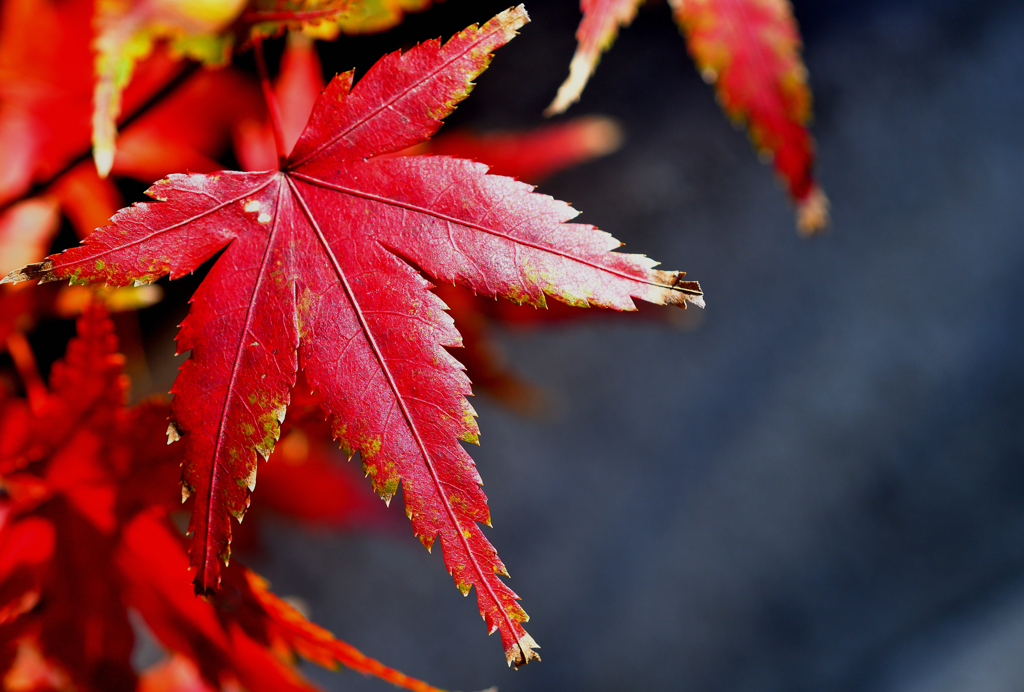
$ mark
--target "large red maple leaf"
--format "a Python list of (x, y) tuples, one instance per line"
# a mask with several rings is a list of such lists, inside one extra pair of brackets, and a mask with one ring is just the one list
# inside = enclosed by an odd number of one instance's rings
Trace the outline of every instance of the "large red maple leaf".
[(169, 434), (186, 444), (182, 487), (197, 498), (189, 527), (196, 588), (204, 593), (218, 587), (220, 566), (230, 555), (230, 516), (242, 519), (256, 478), (256, 452), (268, 457), (276, 441), (299, 365), (319, 395), (337, 440), (349, 455), (358, 452), (376, 491), (389, 500), (403, 483), (406, 510), (416, 534), (428, 548), (440, 537), (446, 565), (463, 594), (477, 586), (479, 608), (490, 632), (500, 631), (508, 662), (519, 665), (537, 657), (517, 596), (498, 577), (508, 572), (477, 524), (491, 521), (475, 464), (458, 441), (476, 442), (478, 434), (467, 377), (447, 350), (461, 341), (443, 306), (417, 268), (443, 282), (462, 284), (481, 294), (542, 307), (546, 293), (567, 303), (632, 310), (634, 298), (662, 304), (703, 304), (699, 286), (678, 272), (658, 271), (647, 257), (612, 252), (620, 243), (592, 226), (565, 223), (577, 215), (569, 205), (532, 192), (532, 186), (488, 173), (485, 165), (446, 157), (368, 158), (404, 149), (432, 135), (489, 63), (491, 52), (511, 39), (528, 18), (521, 6), (502, 13), (482, 26), (471, 26), (444, 44), (431, 40), (407, 52), (385, 55), (353, 89), (353, 72), (338, 75), (318, 99), (305, 131), (278, 171), (170, 176), (148, 190), (159, 201), (119, 211), (111, 225), (95, 231), (82, 245), (11, 274), (3, 281), (40, 280), (105, 281), (116, 286), (184, 275), (226, 247), (198, 291), (178, 337), (178, 350), (192, 352), (175, 382)]

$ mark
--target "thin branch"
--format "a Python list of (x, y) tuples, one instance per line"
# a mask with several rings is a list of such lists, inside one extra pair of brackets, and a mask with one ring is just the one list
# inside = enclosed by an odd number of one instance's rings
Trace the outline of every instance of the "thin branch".
[(271, 122), (278, 158), (279, 168), (282, 168), (287, 157), (280, 110), (270, 81), (265, 61), (261, 38), (256, 35), (253, 39), (253, 47), (262, 90), (268, 113)]

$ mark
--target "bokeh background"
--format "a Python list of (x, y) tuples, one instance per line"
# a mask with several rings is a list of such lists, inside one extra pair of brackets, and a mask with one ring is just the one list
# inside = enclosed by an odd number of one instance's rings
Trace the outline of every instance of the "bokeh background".
[[(607, 55), (571, 116), (597, 112), (619, 119), (628, 139), (619, 153), (550, 178), (541, 190), (573, 203), (588, 221), (703, 284), (709, 308), (684, 328), (667, 321), (600, 319), (499, 336), (518, 371), (547, 389), (556, 407), (545, 419), (523, 419), (478, 396), (482, 446), (472, 451), (485, 481), (495, 524), (488, 534), (511, 571), (545, 660), (516, 672), (505, 668), (498, 639), (486, 637), (473, 597), (462, 600), (437, 554), (429, 555), (405, 526), (340, 535), (271, 522), (264, 553), (252, 560), (280, 592), (306, 600), (314, 619), (374, 657), (450, 690), (611, 690), (992, 692), (1024, 689), (1024, 5), (1012, 0), (797, 1), (815, 97), (820, 180), (833, 201), (834, 226), (829, 236), (800, 240), (785, 196), (698, 77), (664, 3), (644, 8)], [(575, 0), (536, 0), (526, 5), (534, 21), (497, 58), (450, 123), (482, 129), (534, 127), (567, 71), (579, 16)], [(448, 0), (390, 33), (321, 47), (328, 71), (367, 66), (383, 52), (488, 19), (508, 2)], [(327, 690), (380, 690), (383, 682), (307, 669)]]

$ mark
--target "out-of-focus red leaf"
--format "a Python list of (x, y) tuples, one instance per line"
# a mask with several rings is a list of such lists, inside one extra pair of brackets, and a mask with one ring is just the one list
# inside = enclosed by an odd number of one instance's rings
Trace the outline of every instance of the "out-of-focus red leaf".
[(61, 692), (72, 688), (73, 684), (64, 671), (43, 657), (36, 642), (36, 634), (0, 642), (0, 670), (7, 670), (0, 683), (8, 692)]
[(578, 101), (603, 52), (610, 48), (616, 37), (620, 27), (628, 26), (633, 20), (642, 0), (580, 0), (580, 7), (583, 17), (576, 33), (578, 46), (570, 64), (570, 75), (560, 87), (555, 98), (545, 111), (545, 115), (554, 115), (564, 112), (569, 106)]
[(0, 535), (0, 627), (32, 610), (38, 602), (40, 593), (39, 585), (47, 565), (53, 558), (55, 539), (53, 527), (49, 522), (34, 516), (23, 519), (6, 519)]
[(216, 692), (215, 688), (211, 687), (204, 681), (195, 665), (186, 657), (179, 655), (173, 655), (145, 670), (140, 676), (138, 692)]
[[(813, 178), (814, 146), (807, 128), (811, 119), (811, 95), (807, 82), (807, 71), (800, 54), (801, 40), (789, 0), (670, 0), (676, 20), (687, 39), (689, 50), (705, 80), (714, 84), (720, 102), (728, 117), (747, 126), (751, 139), (760, 154), (772, 160), (797, 208), (797, 227), (806, 236), (822, 231), (829, 224), (829, 200)], [(570, 66), (570, 74), (545, 112), (546, 116), (561, 113), (578, 100), (603, 51), (609, 48), (620, 28), (631, 23), (642, 0), (581, 0), (582, 20), (577, 33), (578, 47)]]
[[(0, 170), (0, 205), (23, 194), (35, 183), (45, 181), (89, 147), (93, 57), (90, 30), (94, 7), (93, 0), (7, 0), (0, 7), (0, 152), (4, 160)], [(171, 78), (179, 68), (161, 51), (140, 65), (131, 86), (124, 94), (125, 112), (132, 112)]]
[(500, 132), (477, 134), (462, 129), (442, 134), (406, 153), (429, 153), (476, 160), (488, 165), (492, 174), (514, 177), (535, 184), (559, 171), (592, 159), (610, 154), (618, 149), (622, 141), (621, 128), (613, 119), (600, 116), (587, 116), (522, 132)]
[(67, 216), (79, 238), (84, 238), (96, 228), (105, 224), (123, 204), (123, 200), (116, 186), (109, 180), (100, 179), (91, 162), (82, 162), (55, 180), (48, 190), (59, 201), (62, 212)]
[(300, 30), (307, 29), (316, 35), (325, 36), (323, 29), (330, 29), (338, 16), (352, 4), (352, 0), (197, 0), (190, 2), (168, 2), (164, 0), (99, 0), (96, 18), (96, 76), (93, 100), (93, 154), (98, 172), (105, 178), (115, 161), (116, 122), (121, 111), (121, 95), (128, 85), (134, 83), (133, 74), (139, 61), (150, 55), (158, 41), (167, 41), (169, 55), (178, 59), (185, 57), (213, 66), (223, 66), (229, 63), (235, 49), (246, 46), (255, 37), (277, 36), (287, 29)]
[(93, 5), (90, 0), (68, 0), (58, 8), (56, 3), (43, 0), (10, 0), (0, 5), (0, 150), (3, 164), (0, 168), (0, 204), (8, 201), (25, 192), (35, 180), (58, 168), (87, 144), (91, 65), (88, 32), (81, 29), (90, 25)]
[(706, 82), (714, 84), (722, 108), (730, 118), (747, 126), (753, 144), (761, 154), (770, 158), (798, 207), (798, 229), (805, 234), (815, 234), (828, 226), (828, 200), (813, 177), (814, 145), (807, 128), (811, 118), (811, 94), (807, 82), (807, 71), (800, 54), (801, 40), (789, 0), (670, 0), (678, 23), (687, 38), (688, 48)]
[(221, 562), (230, 556), (230, 517), (243, 517), (256, 476), (256, 452), (268, 457), (276, 441), (300, 359), (331, 420), (332, 432), (349, 455), (358, 451), (377, 492), (389, 499), (403, 483), (406, 508), (416, 534), (428, 548), (440, 536), (446, 565), (464, 594), (476, 585), (480, 610), (490, 631), (500, 631), (509, 664), (522, 664), (537, 656), (516, 596), (499, 577), (507, 572), (478, 525), (490, 520), (476, 467), (458, 441), (476, 442), (478, 433), (465, 374), (444, 348), (458, 345), (459, 337), (427, 282), (408, 262), (444, 283), (461, 283), (479, 293), (543, 307), (546, 294), (571, 304), (633, 310), (634, 298), (660, 304), (703, 304), (699, 286), (678, 272), (658, 271), (647, 257), (614, 252), (618, 241), (592, 227), (567, 223), (577, 212), (513, 179), (487, 175), (485, 166), (447, 157), (366, 158), (403, 149), (431, 136), (489, 62), (491, 51), (508, 41), (528, 18), (521, 7), (504, 12), (481, 27), (471, 26), (442, 46), (437, 40), (382, 58), (352, 90), (352, 72), (337, 77), (319, 98), (305, 130), (279, 172), (173, 176), (154, 185), (148, 193), (163, 202), (138, 205), (118, 213), (112, 225), (94, 232), (83, 245), (9, 275), (4, 282), (28, 279), (98, 281), (119, 285), (184, 275), (226, 247), (195, 296), (178, 338), (178, 349), (193, 351), (174, 385), (170, 435), (184, 440), (183, 487), (197, 496), (190, 523), (197, 589), (204, 593), (218, 587)]
[[(111, 438), (116, 432), (118, 415), (125, 393), (115, 342), (106, 319), (84, 318), (80, 323), (80, 336), (70, 344), (66, 358), (54, 364), (47, 400), (29, 419), (16, 422), (6, 415), (0, 421), (0, 437), (6, 437), (13, 423), (25, 428), (14, 432), (22, 444), (4, 447), (4, 458), (0, 460), (11, 516), (2, 529), (5, 536), (31, 523), (53, 536), (49, 560), (37, 573), (34, 586), (44, 607), (28, 609), (8, 624), (9, 641), (28, 640), (81, 690), (133, 690), (136, 678), (129, 663), (134, 637), (115, 584), (95, 563), (114, 546), (114, 491), (106, 477)], [(8, 552), (0, 561), (12, 558)]]
[(57, 200), (49, 196), (40, 196), (20, 201), (0, 213), (0, 268), (14, 268), (32, 261), (36, 261), (47, 254), (52, 241), (60, 226), (60, 212)]
[(184, 52), (181, 41), (194, 40), (203, 50), (196, 56), (217, 63), (226, 63), (225, 48), (216, 47), (215, 35), (230, 25), (245, 5), (246, 0), (234, 0), (187, 2), (166, 2), (162, 0), (97, 0), (94, 22), (96, 35), (93, 45), (95, 53), (95, 76), (92, 103), (92, 133), (93, 157), (99, 177), (104, 178), (110, 173), (115, 159), (118, 120), (122, 112), (122, 98), (125, 90), (132, 81), (137, 63), (151, 56), (158, 39), (176, 39), (176, 53)]
[(126, 583), (125, 602), (137, 609), (157, 638), (166, 646), (194, 662), (205, 681), (235, 680), (246, 690), (314, 690), (287, 661), (296, 654), (331, 670), (343, 666), (418, 692), (436, 692), (436, 688), (402, 674), (366, 656), (308, 620), (269, 591), (266, 581), (236, 563), (224, 569), (224, 588), (208, 600), (195, 598), (185, 580), (175, 576), (186, 572), (189, 560), (181, 540), (156, 511), (137, 514), (124, 528), (124, 538), (116, 558)]
[(325, 424), (313, 426), (306, 425), (295, 427), (282, 437), (268, 463), (261, 468), (257, 489), (254, 493), (259, 506), (308, 523), (339, 527), (361, 520), (371, 521), (384, 521), (383, 509), (379, 502), (371, 502), (372, 496), (365, 493), (360, 473), (341, 459), (336, 446), (327, 442), (330, 438), (330, 428)]
[(159, 179), (175, 171), (210, 172), (223, 168), (214, 159), (229, 145), (232, 131), (238, 121), (264, 110), (258, 87), (248, 76), (232, 68), (204, 70), (196, 74), (154, 108), (143, 115), (120, 135), (113, 167), (113, 174), (129, 176), (144, 181)]

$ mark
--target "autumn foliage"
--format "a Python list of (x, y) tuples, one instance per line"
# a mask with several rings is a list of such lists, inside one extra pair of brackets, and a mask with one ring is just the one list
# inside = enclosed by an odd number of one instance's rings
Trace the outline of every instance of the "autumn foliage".
[[(503, 363), (488, 335), (490, 322), (574, 319), (574, 306), (634, 311), (640, 303), (704, 306), (700, 286), (640, 255), (617, 252), (618, 241), (594, 226), (570, 223), (578, 212), (527, 184), (619, 146), (618, 125), (596, 115), (560, 122), (533, 132), (435, 134), (494, 56), (529, 19), (521, 5), (454, 35), (383, 56), (357, 83), (349, 71), (325, 84), (313, 41), (388, 28), (431, 4), (424, 0), (257, 0), (176, 5), (149, 0), (9, 0), (0, 17), (0, 251), (9, 284), (38, 279), (39, 286), (4, 286), (0, 298), (0, 332), (18, 377), (7, 380), (0, 406), (0, 672), (5, 690), (310, 689), (293, 664), (298, 656), (328, 667), (345, 666), (416, 691), (434, 689), (370, 659), (312, 623), (231, 556), (233, 548), (254, 542), (252, 515), (270, 507), (304, 521), (338, 526), (376, 512), (357, 480), (330, 458), (331, 445), (359, 459), (372, 489), (387, 502), (401, 489), (413, 532), (428, 549), (439, 542), (445, 566), (464, 595), (474, 590), (488, 632), (498, 632), (510, 666), (540, 658), (503, 563), (481, 529), (491, 518), (475, 465), (461, 443), (478, 440), (470, 381), (521, 412), (539, 410), (539, 396)], [(695, 60), (730, 117), (746, 123), (755, 146), (770, 154), (798, 208), (801, 230), (818, 231), (827, 222), (827, 201), (812, 177), (810, 101), (795, 25), (786, 0), (681, 0), (672, 6)], [(191, 351), (175, 382), (173, 400), (153, 399), (128, 408), (128, 384), (109, 312), (130, 311), (161, 299), (153, 281), (191, 274), (216, 256), (177, 335), (178, 352)], [(578, 53), (550, 111), (559, 113), (576, 100), (602, 53), (636, 13), (639, 0), (583, 0)], [(44, 384), (25, 336), (41, 317), (79, 315), (76, 335)], [(167, 653), (167, 660), (144, 672), (130, 665), (138, 627), (128, 615), (134, 611)], [(150, 182), (149, 200), (126, 207), (113, 177)], [(64, 217), (84, 241), (45, 257)], [(286, 48), (272, 81), (262, 44), (284, 34)], [(253, 51), (258, 75), (225, 66), (241, 51)], [(244, 171), (225, 171), (218, 158), (229, 145)]]

